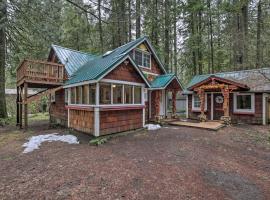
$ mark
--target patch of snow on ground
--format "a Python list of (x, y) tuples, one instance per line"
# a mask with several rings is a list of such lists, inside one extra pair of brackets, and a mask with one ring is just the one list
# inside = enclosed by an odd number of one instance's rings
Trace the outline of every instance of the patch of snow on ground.
[(143, 126), (149, 130), (157, 130), (161, 128), (161, 126), (157, 124), (145, 124), (147, 125)]
[(23, 144), (23, 148), (24, 146), (25, 148), (23, 152), (24, 153), (28, 153), (34, 151), (35, 149), (39, 149), (40, 145), (44, 142), (60, 141), (65, 142), (71, 144), (79, 144), (79, 143), (76, 136), (71, 135), (57, 135), (57, 133), (51, 133), (53, 134), (48, 134), (44, 135), (32, 136), (33, 137), (29, 138), (29, 141)]

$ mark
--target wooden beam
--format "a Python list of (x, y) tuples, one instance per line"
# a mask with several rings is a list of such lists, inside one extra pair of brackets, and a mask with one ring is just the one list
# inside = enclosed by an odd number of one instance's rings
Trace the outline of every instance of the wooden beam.
[(21, 129), (22, 127), (22, 105), (23, 107), (22, 102), (22, 88), (20, 85), (19, 89), (20, 87), (19, 96), (19, 123)]
[(28, 82), (24, 83), (24, 101), (25, 103), (26, 102), (25, 104), (24, 102), (24, 127), (26, 130), (28, 127), (28, 106), (26, 101), (27, 101), (28, 91), (28, 83), (26, 83)]
[(19, 124), (19, 87), (17, 87), (17, 91), (16, 102), (16, 126), (20, 125)]

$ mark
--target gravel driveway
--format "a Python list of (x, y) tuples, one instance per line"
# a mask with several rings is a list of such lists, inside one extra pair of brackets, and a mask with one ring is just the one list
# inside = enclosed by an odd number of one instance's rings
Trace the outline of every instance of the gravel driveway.
[(22, 145), (30, 135), (35, 134), (59, 132), (68, 134), (67, 130), (57, 129), (45, 129), (44, 126), (36, 127), (26, 133), (22, 133), (14, 128), (0, 129), (0, 199), (148, 199), (222, 199), (253, 200), (270, 199), (270, 126), (243, 126), (223, 128), (217, 132), (191, 128), (177, 127), (164, 127), (156, 131), (140, 131), (123, 136), (114, 138), (99, 147), (87, 145), (89, 138), (84, 135), (77, 135), (82, 143), (78, 145), (56, 142), (42, 144), (41, 148), (30, 153), (22, 154)]

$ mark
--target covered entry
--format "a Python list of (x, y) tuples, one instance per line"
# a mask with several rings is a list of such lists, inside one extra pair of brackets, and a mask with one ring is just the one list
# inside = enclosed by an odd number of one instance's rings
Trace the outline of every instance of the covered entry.
[[(188, 88), (189, 90), (198, 95), (200, 102), (200, 106), (199, 110), (200, 112), (199, 116), (198, 116), (201, 121), (205, 121), (210, 119), (212, 120), (222, 120), (226, 123), (230, 123), (231, 122), (230, 111), (230, 99), (230, 95), (233, 91), (237, 91), (250, 90), (248, 89), (250, 88), (243, 84), (226, 79), (218, 77), (213, 75), (206, 79)], [(208, 94), (211, 94), (210, 109), (206, 110), (205, 106), (207, 106), (207, 102), (206, 104)], [(209, 115), (206, 111), (210, 112), (210, 118), (209, 117), (207, 118), (207, 113)]]
[(172, 93), (172, 115), (169, 117), (175, 117), (176, 113), (176, 99), (177, 93), (182, 91), (182, 87), (179, 80), (178, 79), (174, 74), (167, 74), (165, 75), (161, 75), (156, 77), (151, 83), (151, 87), (149, 90), (149, 116), (148, 116), (150, 121), (159, 121), (159, 120), (164, 118), (168, 118), (167, 104), (168, 104), (167, 100), (168, 92)]

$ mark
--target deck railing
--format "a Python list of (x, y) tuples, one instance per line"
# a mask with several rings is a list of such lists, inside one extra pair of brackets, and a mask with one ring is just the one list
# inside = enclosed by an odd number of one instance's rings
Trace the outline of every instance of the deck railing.
[(32, 81), (35, 82), (44, 82), (44, 84), (49, 83), (51, 84), (56, 83), (63, 83), (64, 79), (64, 65), (50, 62), (33, 60), (27, 60), (25, 59), (17, 69), (17, 84), (23, 80), (26, 80), (30, 82)]

